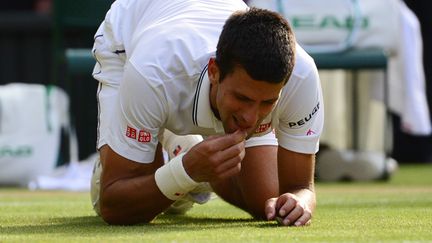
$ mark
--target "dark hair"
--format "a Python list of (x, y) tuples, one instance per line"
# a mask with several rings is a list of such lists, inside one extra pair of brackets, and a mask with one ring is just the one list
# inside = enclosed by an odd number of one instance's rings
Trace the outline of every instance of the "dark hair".
[(274, 83), (286, 82), (291, 74), (295, 60), (295, 38), (288, 21), (283, 18), (280, 14), (268, 10), (256, 8), (251, 8), (246, 11), (239, 11), (230, 16), (226, 22), (221, 33), (217, 47), (216, 56), (216, 61), (220, 70), (220, 80), (223, 80), (227, 74), (233, 72), (235, 66), (239, 65), (245, 69), (249, 76), (257, 80), (262, 80)]

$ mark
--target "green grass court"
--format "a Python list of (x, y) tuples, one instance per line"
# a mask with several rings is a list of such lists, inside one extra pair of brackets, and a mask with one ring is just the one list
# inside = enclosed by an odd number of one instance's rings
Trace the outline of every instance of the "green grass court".
[(280, 227), (274, 222), (258, 221), (251, 219), (248, 214), (227, 204), (219, 199), (215, 199), (204, 205), (195, 206), (186, 216), (160, 216), (152, 224), (132, 226), (108, 226), (94, 214), (91, 208), (88, 193), (54, 192), (33, 192), (22, 189), (10, 188), (0, 188), (0, 242), (144, 242), (293, 242), (432, 242), (432, 163), (421, 165), (403, 165), (394, 177), (388, 182), (360, 183), (317, 183), (318, 207), (311, 226), (298, 228), (290, 227)]

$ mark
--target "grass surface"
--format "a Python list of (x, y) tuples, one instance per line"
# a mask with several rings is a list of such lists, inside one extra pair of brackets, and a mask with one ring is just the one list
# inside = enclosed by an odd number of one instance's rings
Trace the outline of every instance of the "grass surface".
[(216, 198), (205, 205), (197, 205), (185, 216), (160, 216), (153, 223), (134, 226), (108, 226), (92, 212), (88, 193), (54, 192), (33, 192), (22, 189), (0, 188), (0, 242), (122, 242), (127, 241), (138, 242), (300, 242), (432, 242), (432, 164), (424, 165), (403, 165), (389, 182), (359, 183), (317, 183), (318, 206), (311, 226), (298, 228), (278, 226), (275, 222), (259, 221), (253, 220), (248, 214)]

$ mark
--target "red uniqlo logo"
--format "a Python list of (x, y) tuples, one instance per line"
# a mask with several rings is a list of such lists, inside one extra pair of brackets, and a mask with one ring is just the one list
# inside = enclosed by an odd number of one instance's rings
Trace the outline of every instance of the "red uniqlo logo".
[(270, 123), (262, 124), (259, 125), (255, 131), (255, 133), (260, 133), (264, 132), (269, 128), (271, 127), (271, 121)]
[(126, 133), (126, 137), (128, 137), (135, 140), (139, 140), (137, 141), (143, 143), (150, 142), (151, 140), (151, 133), (148, 132), (144, 130), (139, 130), (137, 134), (137, 129), (127, 126)]
[(136, 129), (133, 128), (129, 126), (127, 126), (126, 135), (128, 137), (133, 139), (137, 139), (136, 138), (137, 133), (136, 135)]
[(148, 132), (144, 130), (140, 130), (139, 132), (138, 141), (141, 142), (150, 142), (151, 140), (151, 134)]

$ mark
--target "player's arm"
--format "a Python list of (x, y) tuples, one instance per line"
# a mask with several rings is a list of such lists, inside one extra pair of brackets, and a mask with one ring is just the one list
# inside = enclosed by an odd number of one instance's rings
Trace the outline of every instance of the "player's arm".
[(284, 88), (280, 105), (285, 112), (280, 116), (277, 134), (279, 144), (278, 151), (278, 161), (279, 197), (270, 199), (266, 203), (266, 214), (268, 219), (282, 219), (281, 223), (285, 225), (305, 225), (309, 223), (316, 204), (314, 185), (315, 154), (318, 149), (319, 138), (323, 128), (324, 116), (323, 102), (318, 71), (313, 61), (304, 51), (300, 51), (301, 47), (297, 46), (296, 67), (309, 67), (303, 70), (299, 69), (299, 72), (303, 73), (300, 80), (296, 80), (301, 76), (292, 76), (292, 80), (288, 81), (286, 88)]
[(277, 146), (269, 145), (264, 146), (254, 146), (246, 148), (246, 154), (241, 164), (241, 171), (236, 175), (225, 180), (214, 181), (211, 185), (214, 191), (222, 198), (226, 201), (248, 212), (256, 218), (265, 219), (264, 208), (266, 200), (278, 196), (277, 163)]
[(101, 214), (104, 220), (111, 224), (131, 224), (149, 222), (185, 193), (193, 189), (197, 182), (220, 180), (236, 174), (240, 171), (240, 163), (245, 155), (244, 142), (245, 134), (241, 132), (236, 132), (231, 134), (209, 138), (194, 146), (185, 154), (176, 158), (164, 165), (160, 143), (157, 147), (155, 159), (152, 163), (138, 163), (121, 156), (114, 151), (109, 146), (104, 147), (103, 168), (101, 183)]
[(280, 196), (267, 200), (265, 207), (265, 212), (269, 220), (276, 219), (283, 225), (291, 225), (300, 226), (309, 224), (316, 205), (315, 191), (314, 186), (314, 176), (315, 156), (311, 154), (304, 154), (291, 151), (279, 146), (278, 153), (278, 172)]
[[(245, 210), (255, 217), (270, 220), (275, 219), (277, 215), (276, 212), (283, 205), (286, 211), (294, 201), (296, 205), (303, 205), (292, 212), (292, 214), (285, 214), (286, 218), (292, 220), (292, 224), (295, 223), (294, 219), (302, 221), (304, 219), (309, 220), (312, 212), (315, 207), (315, 196), (313, 186), (313, 156), (291, 152), (280, 147), (269, 145), (263, 146), (255, 146), (246, 148), (246, 155), (241, 164), (241, 172), (235, 176), (224, 180), (216, 181), (211, 184), (216, 193), (225, 200), (234, 205)], [(301, 208), (302, 214), (297, 214)], [(284, 157), (280, 160), (276, 157)]]
[[(101, 160), (103, 167), (101, 176), (100, 201), (100, 210), (102, 218), (110, 224), (130, 224), (150, 221), (159, 213), (169, 206), (171, 202), (161, 194), (155, 184), (154, 175), (156, 170), (163, 165), (163, 159), (161, 146), (158, 142), (157, 137), (161, 126), (166, 118), (167, 103), (164, 97), (163, 90), (158, 88), (138, 71), (133, 63), (129, 61), (125, 64), (124, 76), (119, 89), (117, 103), (111, 107), (112, 111), (106, 136), (107, 144), (100, 151)], [(144, 140), (141, 131), (146, 136)]]
[(102, 148), (100, 152), (103, 165), (101, 179), (100, 206), (102, 218), (108, 223), (113, 224), (132, 224), (150, 221), (169, 206), (172, 202), (161, 193), (155, 183), (154, 176), (156, 169), (163, 165), (162, 153), (160, 143), (157, 147), (155, 159), (152, 163), (138, 163), (121, 156), (114, 151), (107, 145)]

